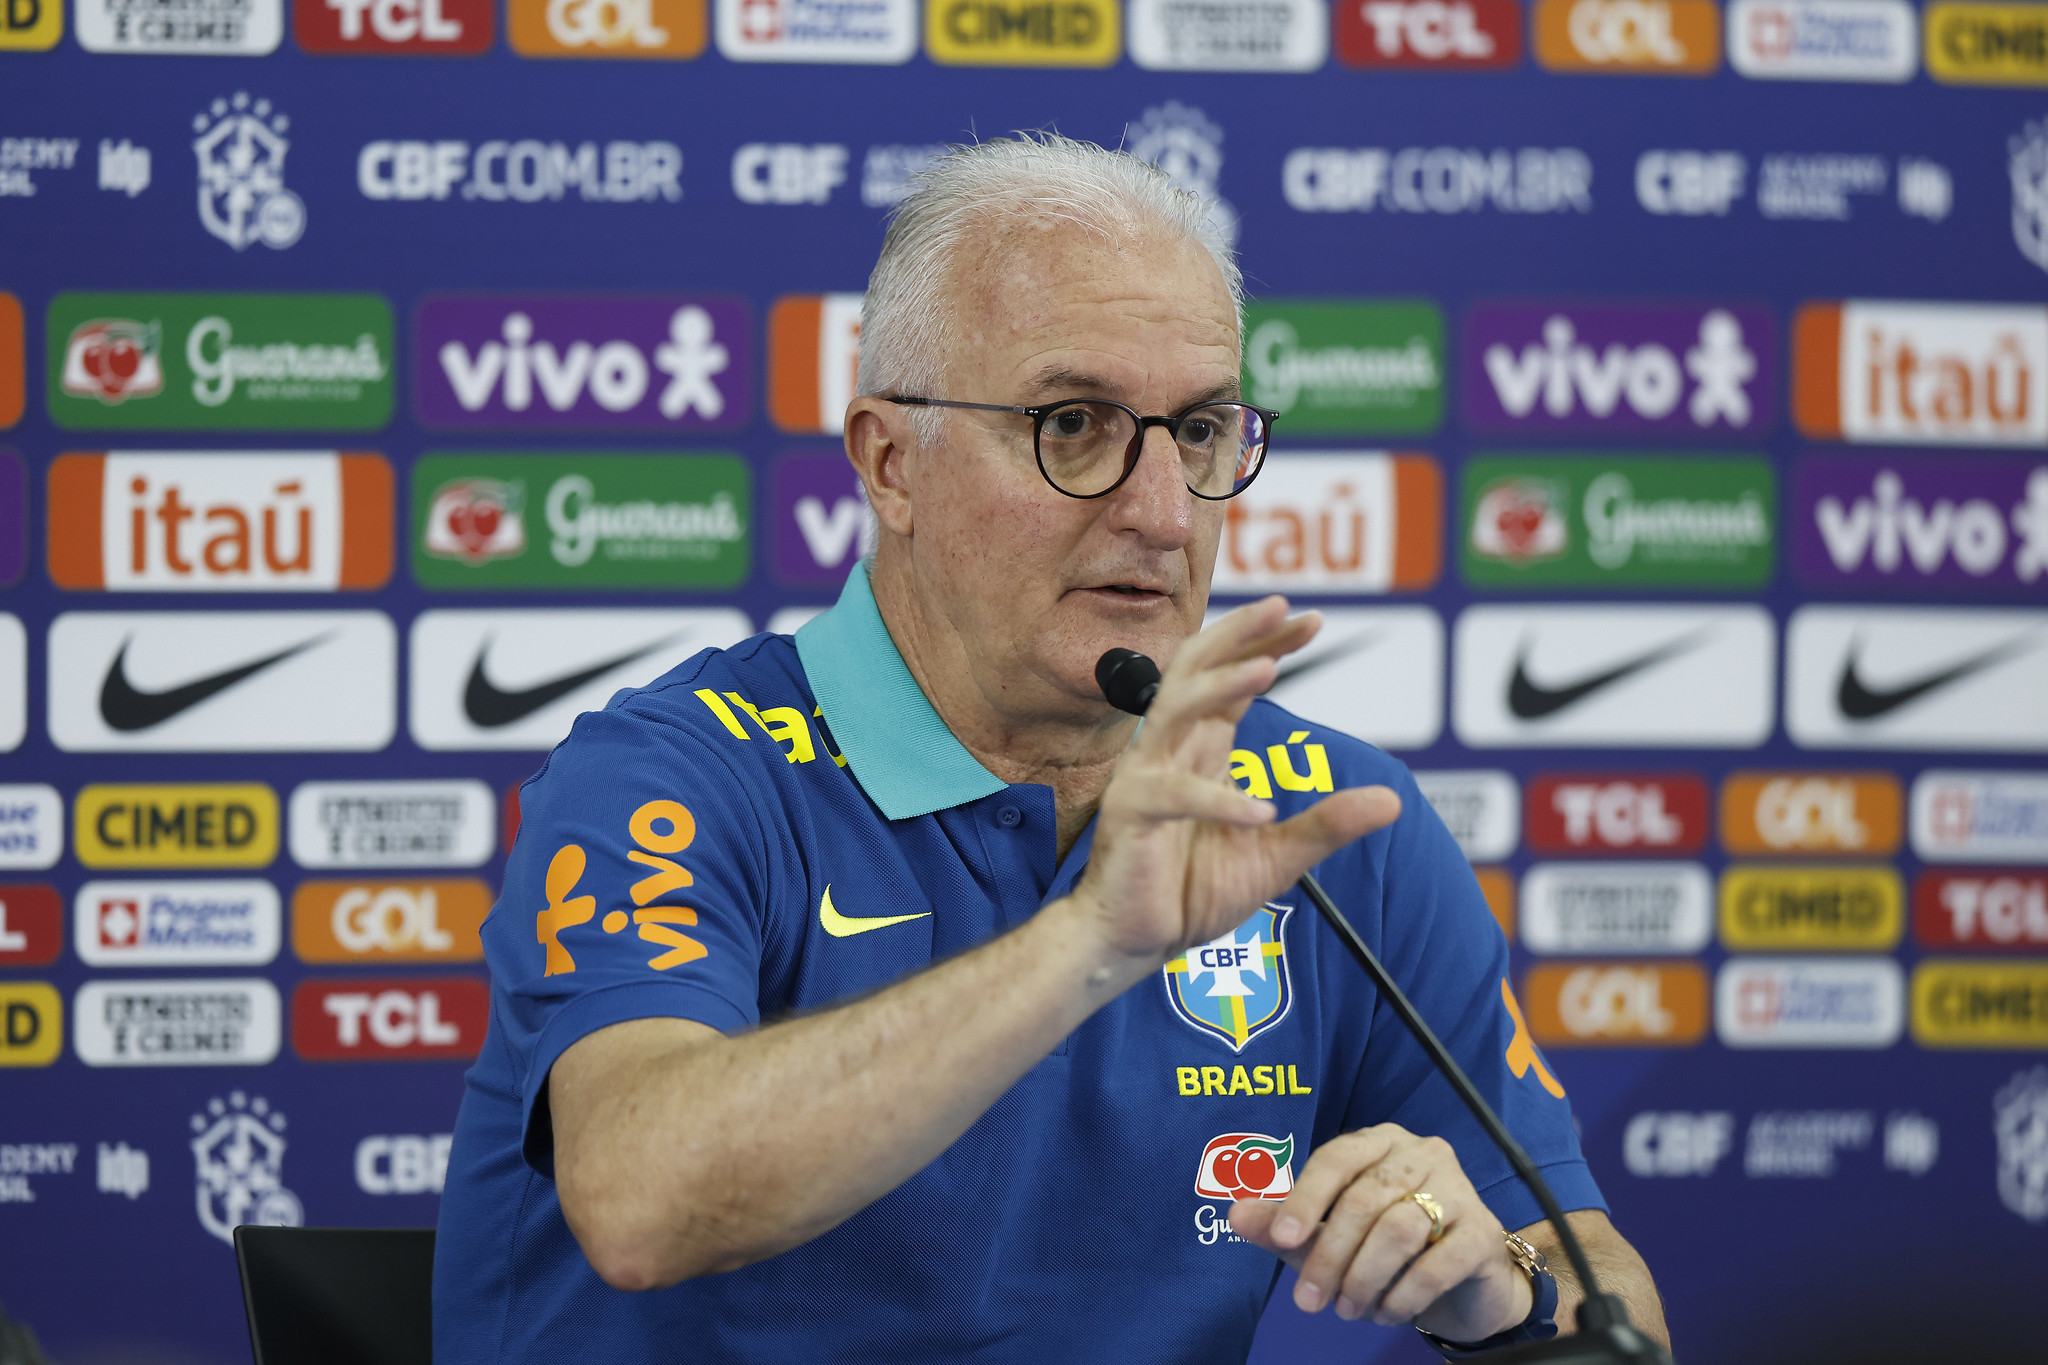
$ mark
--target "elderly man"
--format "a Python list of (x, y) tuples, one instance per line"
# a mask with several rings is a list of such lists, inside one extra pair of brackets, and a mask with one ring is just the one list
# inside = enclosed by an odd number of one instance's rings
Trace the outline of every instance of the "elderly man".
[[(846, 413), (846, 444), (879, 524), (878, 546), (831, 610), (799, 631), (705, 653), (583, 718), (523, 791), (524, 824), (484, 938), (494, 981), (493, 1028), (468, 1084), (445, 1189), (435, 1284), (438, 1361), (1242, 1361), (1283, 1259), (1298, 1266), (1297, 1305), (1424, 1328), (1443, 1349), (1545, 1336), (1577, 1303), (1502, 1226), (1548, 1247), (1535, 1203), (1292, 887), (1314, 866), (1546, 1172), (1613, 1288), (1662, 1335), (1648, 1271), (1611, 1226), (1577, 1148), (1563, 1092), (1528, 1039), (1506, 980), (1507, 950), (1458, 851), (1400, 763), (1258, 698), (1318, 624), (1270, 598), (1201, 628), (1225, 505), (1264, 459), (1270, 416), (1239, 403), (1239, 275), (1196, 201), (1132, 158), (1046, 136), (964, 147), (939, 163), (897, 213), (866, 295), (860, 393)], [(1143, 725), (1104, 704), (1093, 669), (1117, 645), (1161, 661), (1165, 680)]]

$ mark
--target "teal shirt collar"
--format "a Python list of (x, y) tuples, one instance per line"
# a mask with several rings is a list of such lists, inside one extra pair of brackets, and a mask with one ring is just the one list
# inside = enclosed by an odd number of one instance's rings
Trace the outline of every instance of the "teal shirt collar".
[(902, 820), (961, 805), (1005, 790), (1007, 784), (983, 767), (947, 728), (901, 657), (875, 601), (865, 560), (850, 573), (837, 604), (799, 629), (794, 636), (799, 659), (837, 747), (858, 784), (890, 820)]

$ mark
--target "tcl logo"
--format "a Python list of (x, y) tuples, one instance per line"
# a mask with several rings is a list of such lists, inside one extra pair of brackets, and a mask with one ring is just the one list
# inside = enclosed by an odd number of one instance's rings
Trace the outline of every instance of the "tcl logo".
[(446, 55), (485, 53), (493, 43), (495, 6), (488, 0), (294, 0), (294, 32), (301, 49), (320, 54), (387, 54), (395, 52)]
[(2038, 872), (1992, 872), (1944, 873), (1923, 871), (1914, 887), (1915, 938), (1925, 947), (2048, 949), (2048, 876)]
[(1722, 841), (1729, 852), (1746, 854), (1833, 852), (1886, 856), (1898, 848), (1903, 834), (1903, 798), (1896, 778), (1887, 773), (1795, 773), (1737, 772), (1727, 779), (1720, 794)]
[(1636, 74), (1703, 74), (1717, 69), (1720, 57), (1720, 11), (1711, 0), (1541, 0), (1535, 15), (1535, 47), (1539, 63), (1551, 70), (1625, 72)]
[(489, 1010), (488, 987), (472, 977), (392, 980), (308, 981), (296, 987), (292, 1002), (293, 1049), (308, 1060), (470, 1059), (478, 1055), (484, 1036)]
[(1640, 1178), (1710, 1176), (1722, 1158), (1730, 1152), (1735, 1116), (1726, 1112), (1646, 1112), (1635, 1115), (1624, 1129), (1623, 1157), (1628, 1172)]
[(1686, 1046), (1700, 1042), (1707, 1030), (1709, 993), (1707, 975), (1697, 963), (1539, 964), (1525, 977), (1522, 998), (1526, 1001), (1530, 1028), (1537, 1041), (1547, 1046), (1612, 1044)]
[(40, 966), (56, 960), (62, 947), (62, 903), (54, 887), (43, 884), (0, 884), (0, 967)]
[(1336, 7), (1335, 38), (1340, 61), (1358, 67), (1509, 67), (1519, 63), (1522, 53), (1520, 12), (1515, 0), (1351, 0)]
[(1638, 777), (1616, 776), (1545, 776), (1533, 780), (1526, 806), (1526, 840), (1533, 850), (1544, 853), (1629, 852), (1692, 852), (1705, 845), (1708, 799), (1703, 780), (1681, 774)]
[(429, 1135), (374, 1135), (363, 1138), (355, 1149), (354, 1170), (357, 1186), (363, 1193), (373, 1195), (439, 1194), (443, 1190), (453, 1135), (444, 1133)]

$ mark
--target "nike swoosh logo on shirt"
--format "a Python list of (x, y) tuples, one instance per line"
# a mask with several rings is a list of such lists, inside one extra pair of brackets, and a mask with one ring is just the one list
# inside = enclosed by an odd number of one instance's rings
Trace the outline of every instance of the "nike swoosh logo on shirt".
[(1526, 665), (1529, 651), (1526, 642), (1517, 657), (1507, 694), (1508, 709), (1519, 719), (1534, 720), (1550, 716), (1623, 679), (1693, 648), (1704, 638), (1705, 631), (1687, 635), (1614, 667), (1561, 686), (1536, 684), (1528, 675)]
[(670, 636), (575, 672), (520, 689), (502, 689), (490, 681), (484, 666), (492, 641), (486, 639), (475, 660), (463, 694), (464, 713), (472, 724), (487, 729), (511, 725), (610, 671), (648, 655), (677, 637)]
[(821, 897), (819, 914), (820, 924), (829, 935), (842, 938), (930, 916), (931, 912), (879, 917), (849, 917), (839, 913), (833, 904), (829, 884)]
[(113, 731), (134, 732), (157, 726), (242, 681), (329, 638), (325, 633), (265, 657), (161, 691), (144, 691), (134, 686), (125, 674), (125, 655), (133, 640), (124, 641), (104, 678), (99, 698), (100, 717)]
[(1377, 643), (1384, 632), (1380, 630), (1369, 630), (1354, 638), (1327, 649), (1313, 656), (1285, 664), (1278, 671), (1273, 685), (1276, 689), (1284, 684), (1319, 670), (1329, 664), (1363, 651)]
[(1844, 717), (1853, 721), (1866, 721), (1879, 718), (1931, 692), (1962, 679), (2032, 648), (2036, 641), (2032, 634), (2011, 640), (1931, 674), (1926, 675), (1900, 686), (1878, 689), (1870, 688), (1859, 676), (1858, 663), (1861, 641), (1852, 644), (1837, 687), (1837, 704)]

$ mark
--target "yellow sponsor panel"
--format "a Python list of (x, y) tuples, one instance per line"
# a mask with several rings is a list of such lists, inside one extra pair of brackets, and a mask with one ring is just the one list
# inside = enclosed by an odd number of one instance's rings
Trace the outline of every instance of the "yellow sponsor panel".
[(48, 51), (57, 44), (62, 35), (65, 0), (0, 0), (0, 50)]
[(1985, 960), (1929, 959), (1914, 968), (1911, 990), (1911, 1030), (1915, 1041), (1927, 1048), (2048, 1049), (2048, 958)]
[(63, 1036), (62, 998), (51, 984), (33, 981), (0, 982), (0, 1067), (39, 1067), (51, 1065), (61, 1049)]
[(79, 790), (74, 805), (74, 845), (79, 862), (91, 868), (261, 868), (275, 861), (279, 844), (279, 807), (274, 789), (263, 783), (217, 783), (213, 784), (95, 784)]
[(2002, 5), (1966, 3), (1933, 3), (1925, 9), (1924, 57), (1931, 76), (1946, 83), (2034, 86), (2048, 85), (2048, 4)]
[(1108, 67), (1120, 57), (1122, 20), (1119, 0), (926, 0), (926, 50), (935, 63), (962, 65)]
[(1903, 887), (1897, 873), (1890, 868), (1862, 866), (1794, 867), (1734, 866), (1722, 875), (1719, 902), (1720, 933), (1725, 946), (1736, 949), (1869, 951), (1890, 949), (1901, 939), (1904, 925)]

